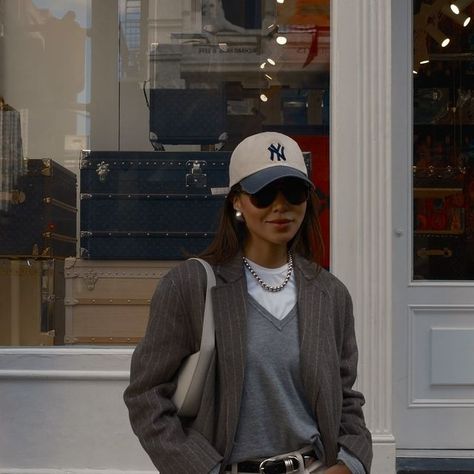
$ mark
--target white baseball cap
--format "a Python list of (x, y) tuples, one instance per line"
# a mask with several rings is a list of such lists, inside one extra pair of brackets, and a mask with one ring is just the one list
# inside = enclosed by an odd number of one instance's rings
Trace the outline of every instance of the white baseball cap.
[(232, 153), (229, 168), (229, 188), (239, 183), (244, 191), (253, 194), (277, 179), (289, 177), (301, 179), (313, 186), (309, 178), (302, 151), (296, 141), (286, 135), (276, 132), (263, 132), (248, 137), (239, 143)]

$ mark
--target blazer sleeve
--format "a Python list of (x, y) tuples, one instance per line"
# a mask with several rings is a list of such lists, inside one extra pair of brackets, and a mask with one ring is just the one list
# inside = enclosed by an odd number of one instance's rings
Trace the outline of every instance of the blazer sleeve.
[(353, 388), (357, 375), (358, 351), (355, 333), (352, 300), (346, 288), (344, 288), (344, 306), (340, 368), (340, 373), (342, 388), (342, 413), (339, 431), (338, 444), (359, 459), (365, 468), (366, 473), (370, 473), (372, 457), (372, 440), (370, 431), (366, 427), (362, 407), (365, 402), (363, 395)]
[(150, 309), (150, 317), (145, 335), (134, 351), (131, 362), (130, 383), (124, 393), (124, 400), (128, 408), (131, 425), (141, 444), (161, 474), (207, 474), (222, 458), (205, 437), (197, 431), (185, 426), (177, 415), (175, 406), (170, 398), (175, 390), (174, 376), (184, 358), (196, 350), (189, 316), (178, 287), (168, 274), (162, 279), (153, 296)]

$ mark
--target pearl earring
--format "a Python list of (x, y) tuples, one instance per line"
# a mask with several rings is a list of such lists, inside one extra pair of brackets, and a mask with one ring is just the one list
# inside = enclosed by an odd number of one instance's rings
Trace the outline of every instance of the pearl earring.
[(242, 212), (240, 210), (236, 210), (235, 213), (235, 218), (237, 222), (239, 222), (243, 223), (245, 221)]

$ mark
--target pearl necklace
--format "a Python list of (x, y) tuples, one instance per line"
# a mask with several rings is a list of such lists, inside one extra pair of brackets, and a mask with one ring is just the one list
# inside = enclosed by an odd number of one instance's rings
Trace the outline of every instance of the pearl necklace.
[(262, 280), (251, 266), (246, 258), (242, 257), (245, 266), (251, 274), (257, 281), (264, 290), (272, 292), (278, 292), (282, 290), (286, 286), (289, 281), (292, 274), (293, 268), (293, 260), (292, 256), (290, 252), (288, 252), (288, 268), (286, 276), (284, 280), (280, 285), (276, 286), (272, 286), (266, 283)]

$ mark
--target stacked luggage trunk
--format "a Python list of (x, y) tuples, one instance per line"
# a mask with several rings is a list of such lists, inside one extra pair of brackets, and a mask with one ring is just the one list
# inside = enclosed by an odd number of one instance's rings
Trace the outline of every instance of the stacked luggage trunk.
[(59, 259), (39, 258), (34, 259), (22, 258), (0, 258), (0, 346), (46, 346), (64, 344), (64, 260)]
[(227, 190), (227, 177), (230, 152), (116, 152), (84, 151), (81, 162), (81, 190), (80, 197), (81, 219), (81, 257), (87, 259), (133, 259), (178, 260), (200, 252), (208, 246), (215, 234), (219, 216)]
[(24, 174), (18, 177), (14, 187), (0, 196), (8, 205), (2, 206), (0, 217), (0, 345), (25, 346), (59, 345), (64, 343), (64, 258), (76, 254), (77, 232), (77, 207), (76, 202), (77, 190), (76, 175), (72, 172), (51, 159), (27, 159), (25, 165)]
[(204, 250), (210, 243), (215, 234), (220, 212), (227, 190), (229, 152), (142, 152), (82, 151), (80, 175), (81, 258), (68, 258), (65, 263), (66, 293), (65, 344), (81, 344), (108, 345), (136, 344), (143, 335), (147, 324), (151, 299), (159, 280), (179, 261)]
[(13, 190), (7, 198), (12, 202), (7, 211), (0, 214), (0, 255), (19, 256), (35, 256), (61, 258), (76, 255), (76, 217), (77, 213), (76, 200), (77, 187), (76, 182), (76, 175), (72, 172), (50, 159), (28, 159), (27, 164), (27, 173), (19, 178), (17, 188)]
[(152, 261), (88, 260), (68, 257), (65, 262), (66, 292), (65, 307), (66, 313), (64, 343), (69, 344), (120, 345), (137, 343), (143, 335), (146, 327), (152, 295), (159, 281), (177, 262), (169, 261)]

